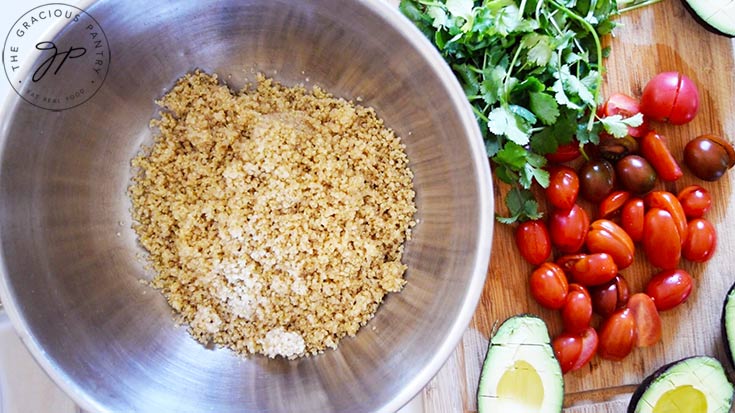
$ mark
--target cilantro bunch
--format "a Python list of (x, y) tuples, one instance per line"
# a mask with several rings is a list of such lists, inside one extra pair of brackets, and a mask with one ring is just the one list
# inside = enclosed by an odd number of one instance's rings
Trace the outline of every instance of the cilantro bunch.
[(494, 172), (499, 179), (514, 186), (505, 199), (511, 216), (498, 218), (501, 223), (540, 218), (538, 204), (530, 190), (534, 181), (546, 188), (549, 182), (545, 155), (556, 151), (559, 145), (571, 143), (575, 137), (581, 146), (589, 142), (598, 143), (602, 130), (618, 138), (626, 135), (628, 126), (638, 126), (643, 121), (640, 115), (625, 119), (618, 115), (601, 119), (596, 116), (602, 82), (602, 60), (607, 51), (601, 47), (600, 37), (611, 32), (615, 25), (611, 18), (619, 12), (615, 0), (401, 0), (400, 9), (434, 44), (456, 74), (471, 104), (484, 138), (487, 154), (495, 165)]

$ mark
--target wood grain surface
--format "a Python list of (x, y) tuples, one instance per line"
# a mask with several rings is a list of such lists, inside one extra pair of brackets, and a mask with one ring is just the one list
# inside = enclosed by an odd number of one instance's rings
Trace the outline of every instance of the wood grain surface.
[[(732, 188), (735, 183), (735, 171), (714, 184), (701, 181), (687, 173), (678, 182), (657, 186), (675, 192), (687, 185), (696, 183), (710, 190), (714, 199), (713, 209), (706, 215), (718, 230), (718, 250), (710, 262), (697, 265), (682, 261), (682, 266), (695, 278), (695, 289), (687, 303), (663, 314), (663, 340), (654, 347), (636, 350), (622, 362), (613, 362), (596, 358), (585, 368), (565, 376), (565, 411), (569, 413), (625, 412), (632, 391), (644, 377), (663, 364), (688, 356), (700, 354), (715, 356), (727, 365), (720, 329), (722, 302), (729, 287), (735, 280), (735, 198)], [(606, 62), (604, 96), (619, 91), (639, 98), (647, 80), (660, 71), (680, 71), (692, 78), (700, 90), (700, 112), (693, 122), (684, 126), (654, 125), (657, 130), (667, 136), (675, 156), (681, 160), (684, 143), (702, 133), (714, 133), (735, 139), (735, 74), (734, 57), (735, 41), (707, 31), (690, 16), (680, 1), (668, 0), (618, 17), (620, 25), (606, 42), (613, 50)], [(476, 412), (475, 396), (480, 369), (493, 328), (507, 317), (521, 313), (534, 313), (546, 320), (552, 335), (560, 333), (560, 316), (555, 312), (544, 310), (533, 301), (528, 291), (527, 278), (533, 268), (519, 257), (513, 239), (513, 227), (496, 224), (490, 267), (481, 300), (471, 324), (454, 353), (443, 368), (422, 393), (425, 413)], [(635, 292), (640, 291), (654, 272), (638, 249), (633, 266), (622, 272)], [(507, 188), (495, 179), (496, 213), (504, 213), (503, 197)]]

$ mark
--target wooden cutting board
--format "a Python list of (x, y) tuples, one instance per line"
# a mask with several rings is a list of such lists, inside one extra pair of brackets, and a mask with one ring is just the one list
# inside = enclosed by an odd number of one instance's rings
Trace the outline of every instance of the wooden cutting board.
[[(618, 18), (620, 25), (606, 42), (613, 50), (606, 62), (607, 72), (603, 95), (620, 92), (639, 97), (648, 79), (662, 71), (680, 71), (693, 79), (700, 91), (700, 112), (692, 123), (677, 127), (655, 124), (655, 128), (668, 137), (675, 156), (681, 160), (684, 143), (702, 133), (715, 133), (735, 140), (735, 72), (734, 57), (735, 41), (706, 31), (688, 13), (680, 1), (671, 0), (630, 12)], [(695, 289), (686, 304), (662, 314), (663, 341), (651, 348), (637, 349), (622, 362), (613, 362), (596, 358), (583, 370), (565, 375), (565, 412), (624, 412), (635, 386), (647, 375), (663, 364), (688, 356), (700, 354), (715, 356), (727, 365), (720, 329), (721, 308), (726, 292), (735, 279), (735, 195), (732, 190), (735, 180), (735, 170), (715, 184), (701, 181), (688, 174), (676, 183), (658, 186), (674, 192), (693, 182), (709, 189), (714, 199), (713, 209), (706, 216), (717, 227), (719, 248), (711, 262), (696, 265), (685, 262), (681, 265), (695, 277)], [(475, 397), (481, 364), (494, 326), (514, 314), (535, 313), (547, 321), (552, 335), (559, 333), (561, 326), (559, 313), (545, 310), (535, 303), (528, 292), (527, 278), (533, 268), (519, 257), (513, 239), (513, 227), (496, 223), (490, 266), (482, 297), (473, 319), (456, 350), (443, 368), (422, 393), (425, 413), (473, 412), (477, 410)], [(638, 250), (634, 265), (622, 272), (635, 292), (640, 291), (654, 271)], [(496, 212), (506, 214), (503, 201), (506, 188), (495, 179)]]

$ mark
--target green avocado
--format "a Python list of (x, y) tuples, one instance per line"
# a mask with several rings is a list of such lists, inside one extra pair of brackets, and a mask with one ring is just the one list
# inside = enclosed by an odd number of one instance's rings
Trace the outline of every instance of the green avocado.
[(684, 3), (700, 24), (714, 32), (729, 37), (735, 36), (735, 1), (731, 0), (683, 0)]
[(556, 413), (561, 412), (564, 392), (564, 385), (561, 369), (550, 343), (550, 339), (546, 325), (540, 318), (530, 315), (520, 315), (508, 319), (498, 329), (496, 334), (491, 339), (482, 369), (478, 390), (478, 413), (542, 413), (551, 412)]
[(721, 319), (722, 329), (722, 335), (724, 338), (727, 355), (731, 364), (735, 365), (735, 354), (733, 353), (735, 350), (735, 283), (730, 289), (727, 294), (723, 308), (723, 311)]
[(733, 394), (733, 386), (729, 381), (721, 364), (716, 359), (705, 356), (698, 356), (683, 359), (665, 366), (655, 372), (643, 381), (634, 394), (628, 407), (628, 413), (666, 413), (670, 412), (693, 413), (729, 413), (732, 404)]

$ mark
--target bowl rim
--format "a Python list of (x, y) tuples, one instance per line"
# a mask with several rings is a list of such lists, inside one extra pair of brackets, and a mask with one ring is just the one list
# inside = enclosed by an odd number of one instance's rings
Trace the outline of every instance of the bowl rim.
[[(440, 370), (457, 346), (468, 327), (480, 300), (487, 275), (490, 259), (494, 225), (493, 181), (481, 133), (469, 103), (458, 81), (448, 65), (433, 45), (398, 8), (391, 0), (354, 0), (378, 17), (405, 39), (423, 59), (440, 80), (461, 120), (464, 135), (468, 137), (473, 165), (477, 173), (479, 211), (477, 224), (479, 237), (475, 246), (473, 271), (458, 315), (452, 323), (444, 339), (426, 364), (389, 400), (378, 408), (380, 413), (393, 413), (399, 410), (420, 393), (420, 392)], [(56, 384), (84, 410), (100, 412), (109, 412), (108, 408), (100, 403), (87, 391), (81, 388), (57, 364), (47, 357), (47, 353), (31, 334), (29, 326), (10, 292), (4, 254), (0, 248), (0, 302), (16, 333), (37, 362)], [(0, 106), (0, 119), (7, 119), (10, 108), (15, 102), (14, 94), (10, 90)], [(94, 5), (98, 0), (82, 0), (76, 3), (79, 8), (86, 9)], [(6, 132), (0, 129), (0, 149), (5, 145)]]

